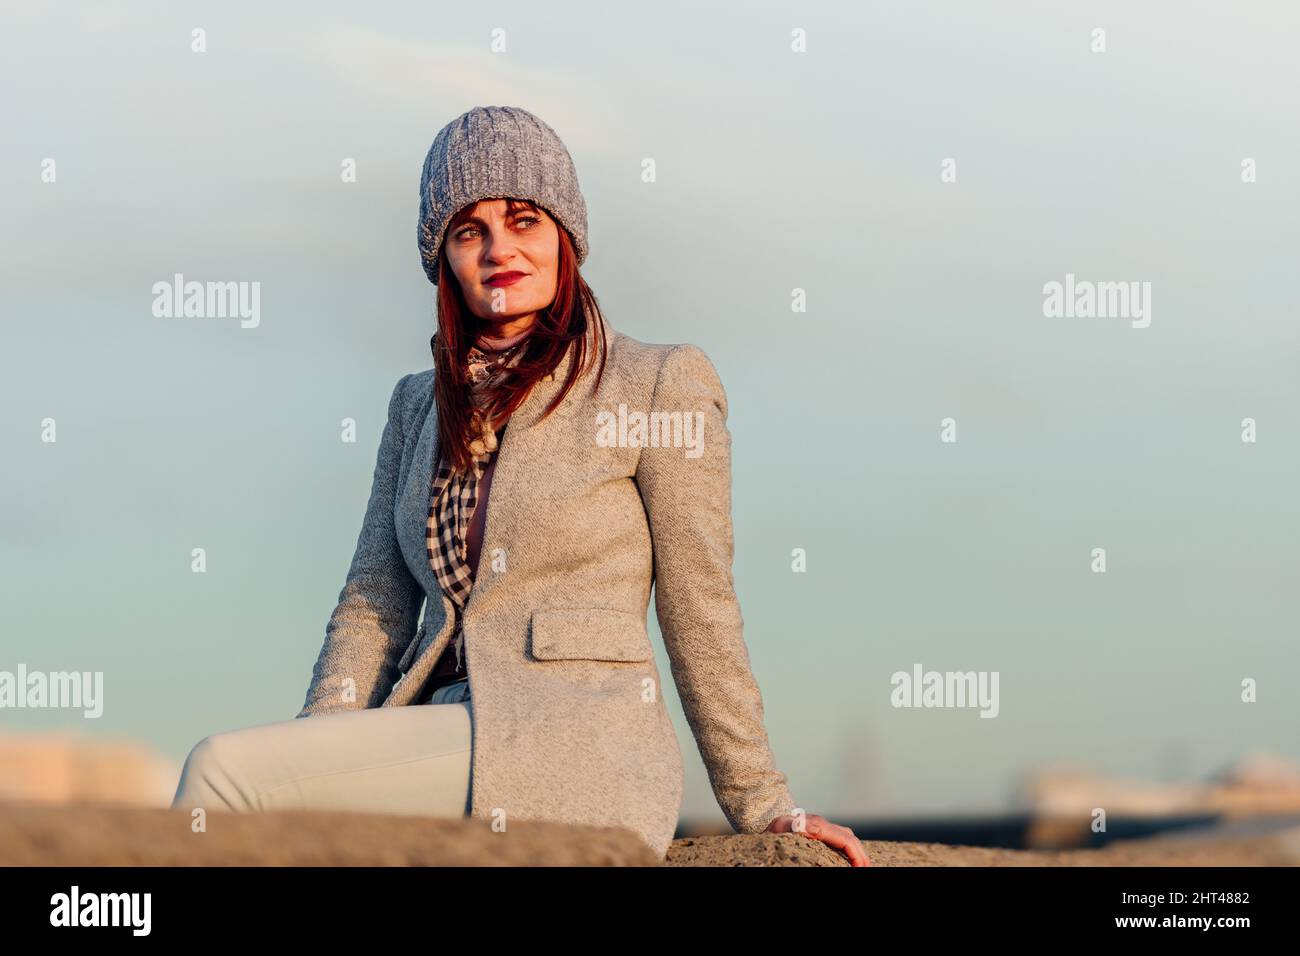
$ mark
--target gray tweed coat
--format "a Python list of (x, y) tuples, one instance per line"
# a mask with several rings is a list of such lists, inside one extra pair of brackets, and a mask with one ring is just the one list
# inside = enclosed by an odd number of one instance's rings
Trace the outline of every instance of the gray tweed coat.
[[(646, 622), (651, 587), (673, 678), (717, 800), (733, 828), (742, 833), (762, 832), (773, 818), (795, 811), (785, 775), (776, 769), (763, 722), (763, 704), (750, 665), (732, 573), (730, 441), (725, 391), (710, 358), (695, 345), (648, 345), (616, 331), (602, 318), (610, 351), (600, 391), (593, 392), (594, 370), (578, 380), (563, 403), (544, 421), (539, 416), (561, 386), (574, 357), (571, 350), (552, 376), (538, 384), (513, 415), (504, 433), (491, 489), (478, 574), (463, 620), (473, 715), (471, 816), (505, 823), (532, 818), (628, 827), (664, 857), (677, 825), (683, 786), (681, 751), (664, 699)], [(426, 553), (425, 529), (437, 438), (433, 369), (403, 376), (393, 391), (360, 537), (298, 718), (350, 709), (411, 705), (450, 638), (452, 606), (439, 587)], [(702, 455), (682, 447), (648, 447), (631, 439), (623, 448), (596, 441), (601, 410), (618, 415), (621, 403), (629, 412), (703, 413)]]

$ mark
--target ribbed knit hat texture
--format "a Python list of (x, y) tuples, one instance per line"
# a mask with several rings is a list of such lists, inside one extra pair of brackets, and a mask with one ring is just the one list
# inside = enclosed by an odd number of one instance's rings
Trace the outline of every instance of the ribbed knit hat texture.
[(531, 200), (544, 209), (570, 233), (580, 264), (587, 258), (587, 212), (572, 158), (555, 131), (533, 114), (519, 107), (489, 106), (472, 108), (446, 125), (436, 136), (427, 155), (422, 172), (418, 233), (419, 246), (426, 275), (436, 285), (438, 281), (438, 256), (449, 221), (463, 206), (485, 199), (511, 197)]

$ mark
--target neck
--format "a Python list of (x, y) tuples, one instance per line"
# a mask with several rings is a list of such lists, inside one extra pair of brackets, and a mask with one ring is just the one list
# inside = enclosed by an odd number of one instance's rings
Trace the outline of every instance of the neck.
[(531, 330), (527, 330), (515, 336), (498, 338), (479, 335), (475, 340), (474, 345), (479, 351), (491, 354), (505, 351), (514, 347), (526, 338)]
[(480, 320), (478, 336), (492, 341), (517, 338), (534, 327), (537, 320), (536, 312), (498, 322)]

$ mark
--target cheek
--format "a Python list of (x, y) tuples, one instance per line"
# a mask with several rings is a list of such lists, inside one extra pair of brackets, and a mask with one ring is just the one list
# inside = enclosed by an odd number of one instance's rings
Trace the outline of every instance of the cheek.
[(476, 270), (475, 257), (462, 250), (453, 250), (449, 248), (446, 254), (451, 270), (461, 284), (462, 288), (472, 288)]
[(547, 235), (537, 236), (534, 242), (530, 244), (529, 254), (537, 270), (553, 273), (557, 270), (559, 253), (559, 238), (557, 230), (553, 229)]

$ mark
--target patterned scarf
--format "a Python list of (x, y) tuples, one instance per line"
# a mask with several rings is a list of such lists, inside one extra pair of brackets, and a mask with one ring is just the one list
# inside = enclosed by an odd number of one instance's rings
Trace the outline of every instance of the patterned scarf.
[(499, 435), (489, 427), (482, 410), (481, 396), (488, 385), (497, 380), (505, 368), (515, 365), (522, 357), (527, 339), (526, 335), (522, 340), (500, 350), (492, 350), (481, 337), (468, 351), (466, 365), (473, 404), (471, 427), (481, 433), (469, 443), (472, 459), (469, 473), (454, 472), (448, 456), (442, 456), (432, 482), (426, 533), (426, 547), (429, 560), (443, 591), (453, 601), (455, 616), (455, 639), (457, 674), (463, 669), (463, 633), (461, 617), (473, 586), (473, 571), (468, 562), (467, 531), (478, 500), (478, 486), (484, 470), (497, 452)]

